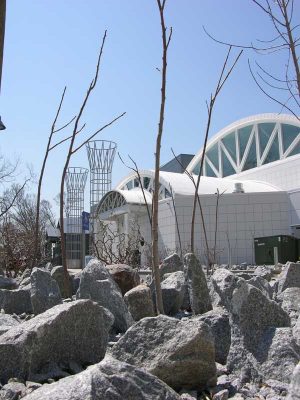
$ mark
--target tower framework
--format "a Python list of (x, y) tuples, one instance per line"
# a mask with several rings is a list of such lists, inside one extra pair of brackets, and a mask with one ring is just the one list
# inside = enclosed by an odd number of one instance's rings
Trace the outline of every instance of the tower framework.
[(112, 178), (112, 169), (117, 146), (115, 142), (103, 140), (97, 140), (93, 141), (89, 141), (86, 145), (87, 152), (90, 169), (90, 228), (91, 250), (93, 249), (94, 238), (97, 233), (96, 230), (96, 223), (95, 223), (97, 207), (101, 199), (107, 192), (111, 190)]
[(84, 192), (88, 175), (88, 169), (80, 167), (69, 167), (66, 175), (65, 182), (67, 191), (66, 202), (66, 227), (65, 231), (66, 235), (66, 240), (67, 262), (68, 268), (80, 268), (82, 263), (82, 258), (84, 242), (84, 238), (82, 232), (82, 213), (84, 210)]

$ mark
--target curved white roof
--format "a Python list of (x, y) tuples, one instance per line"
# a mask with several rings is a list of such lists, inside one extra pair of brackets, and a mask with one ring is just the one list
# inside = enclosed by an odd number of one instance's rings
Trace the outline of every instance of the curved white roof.
[[(247, 126), (262, 123), (288, 124), (300, 127), (300, 116), (298, 120), (295, 116), (284, 114), (267, 113), (263, 114), (260, 114), (241, 119), (227, 126), (221, 130), (210, 139), (207, 144), (206, 151), (207, 151), (216, 144), (223, 138), (232, 132)], [(203, 148), (202, 146), (201, 148), (192, 160), (186, 169), (190, 172), (193, 171), (201, 159)], [(278, 128), (274, 129), (274, 133), (270, 139), (270, 145), (266, 150), (265, 154), (258, 154), (258, 166), (262, 164), (267, 156), (267, 152), (269, 149), (277, 133), (277, 129)], [(282, 146), (280, 146), (280, 159), (285, 158), (297, 143), (297, 138), (294, 142), (286, 152), (287, 153), (283, 155)], [(238, 165), (235, 165), (234, 161), (231, 157), (231, 162), (233, 166), (236, 170), (236, 173), (241, 172)], [(257, 133), (253, 131), (253, 136), (257, 135)], [(280, 132), (279, 140), (282, 140)], [(250, 137), (249, 143), (252, 139)], [(249, 151), (250, 146), (249, 144), (248, 150)], [(228, 155), (229, 159), (230, 159), (230, 154)], [(242, 162), (241, 158), (239, 161)], [(241, 168), (244, 166), (242, 164)], [(218, 173), (215, 174), (218, 176)], [(226, 148), (224, 151), (226, 152)]]
[[(135, 188), (131, 190), (122, 190), (116, 189), (116, 191), (120, 193), (125, 199), (127, 203), (136, 204), (145, 204), (145, 202), (142, 190), (139, 188)], [(152, 196), (148, 191), (144, 190), (145, 197), (148, 204), (152, 204)]]
[[(235, 183), (243, 183), (243, 187), (246, 193), (259, 192), (272, 192), (281, 190), (272, 185), (268, 184), (264, 182), (249, 180), (242, 181), (237, 179), (222, 178), (218, 178), (208, 177), (202, 176), (200, 182), (198, 193), (201, 194), (215, 194), (218, 188), (220, 192), (232, 193), (235, 189)], [(164, 184), (165, 186), (171, 184), (173, 191), (178, 194), (185, 195), (193, 195), (195, 191), (194, 186), (190, 178), (185, 174), (166, 172), (160, 172), (160, 182)], [(195, 175), (193, 176), (196, 183), (198, 177)]]
[[(200, 194), (215, 194), (218, 188), (220, 192), (232, 193), (235, 188), (235, 183), (243, 183), (243, 188), (246, 193), (261, 192), (273, 192), (280, 191), (280, 189), (270, 184), (254, 180), (245, 180), (226, 178), (215, 178), (203, 176), (202, 175), (198, 192)], [(194, 186), (191, 180), (186, 174), (161, 171), (160, 174), (160, 183), (167, 188), (171, 185), (174, 194), (189, 195), (193, 195), (195, 191)], [(126, 183), (135, 178), (135, 174), (131, 173), (117, 185), (117, 189), (122, 195), (127, 196), (126, 201), (131, 202), (136, 202), (137, 195), (142, 196), (142, 192), (141, 189), (121, 190), (119, 188), (124, 186)], [(153, 178), (155, 174), (153, 170), (144, 170), (140, 172), (141, 176), (147, 176)], [(152, 198), (151, 194), (145, 189), (145, 194), (146, 192), (150, 201), (151, 203)], [(197, 176), (193, 175), (195, 182), (197, 181)], [(131, 192), (133, 196), (132, 201), (130, 200)], [(144, 203), (143, 197), (142, 199), (141, 203)]]

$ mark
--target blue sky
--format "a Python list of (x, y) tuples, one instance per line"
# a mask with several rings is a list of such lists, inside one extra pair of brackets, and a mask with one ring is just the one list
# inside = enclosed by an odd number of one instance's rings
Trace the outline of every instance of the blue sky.
[[(21, 157), (23, 170), (28, 163), (38, 175), (51, 126), (63, 87), (67, 86), (66, 98), (61, 115), (61, 124), (76, 114), (94, 71), (100, 44), (105, 28), (108, 32), (98, 85), (91, 98), (83, 118), (87, 125), (86, 132), (82, 139), (120, 113), (126, 111), (127, 115), (97, 138), (117, 141), (119, 153), (125, 158), (128, 153), (134, 158), (140, 168), (153, 168), (156, 135), (160, 103), (160, 75), (156, 68), (161, 66), (161, 34), (156, 0), (8, 0), (2, 88), (0, 103), (1, 116), (8, 129), (1, 135), (0, 150), (9, 159)], [(169, 0), (166, 9), (166, 24), (173, 27), (173, 36), (169, 51), (167, 101), (161, 159), (162, 164), (172, 158), (171, 147), (178, 153), (196, 153), (203, 144), (203, 134), (206, 123), (206, 108), (205, 103), (214, 87), (227, 50), (204, 35), (203, 25), (218, 38), (247, 44), (257, 38), (269, 39), (273, 37), (272, 26), (263, 13), (248, 0)], [(222, 128), (238, 119), (254, 114), (280, 111), (280, 107), (265, 97), (256, 86), (251, 77), (247, 65), (247, 59), (258, 60), (273, 73), (281, 73), (285, 60), (285, 54), (261, 57), (246, 51), (218, 99), (213, 118), (211, 136)], [(60, 182), (67, 146), (62, 146), (51, 153), (46, 171), (42, 196), (52, 202), (59, 191)], [(113, 186), (129, 172), (116, 157), (113, 172)], [(85, 148), (71, 159), (71, 166), (88, 166)], [(295, 20), (299, 20), (300, 12), (299, 2), (295, 2), (296, 7)], [(37, 190), (33, 184), (31, 190)]]

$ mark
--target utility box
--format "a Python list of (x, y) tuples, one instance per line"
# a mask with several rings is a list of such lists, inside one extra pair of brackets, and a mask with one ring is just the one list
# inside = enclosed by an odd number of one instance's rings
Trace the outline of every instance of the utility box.
[(284, 264), (288, 261), (294, 262), (298, 261), (300, 244), (298, 239), (294, 238), (293, 236), (283, 235), (279, 235), (277, 236), (273, 236), (257, 238), (254, 239), (255, 255), (255, 261), (257, 265), (273, 265), (279, 262)]

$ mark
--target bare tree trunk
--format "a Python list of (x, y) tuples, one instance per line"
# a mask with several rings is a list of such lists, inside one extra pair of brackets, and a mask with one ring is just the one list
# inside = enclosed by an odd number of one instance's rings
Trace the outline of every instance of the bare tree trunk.
[(165, 107), (166, 93), (167, 60), (167, 54), (168, 48), (172, 34), (172, 29), (170, 30), (170, 34), (167, 40), (165, 21), (164, 20), (164, 9), (166, 0), (157, 0), (158, 7), (160, 15), (161, 28), (162, 32), (162, 42), (163, 48), (162, 65), (161, 98), (160, 113), (159, 117), (158, 132), (156, 141), (155, 164), (154, 190), (153, 194), (152, 210), (152, 265), (155, 284), (156, 300), (157, 314), (164, 314), (162, 295), (161, 290), (159, 266), (158, 243), (158, 203), (159, 185), (160, 187), (159, 177), (161, 142), (163, 131)]
[(6, 0), (1, 0), (0, 3), (0, 89), (1, 91), (2, 73), (3, 65), (4, 45), (5, 32), (6, 12)]
[(171, 184), (169, 184), (170, 192), (172, 200), (172, 204), (173, 206), (175, 219), (177, 232), (179, 243), (180, 255), (180, 259), (183, 260), (183, 256), (182, 245), (180, 232), (178, 220), (176, 207), (175, 203), (173, 190)]

